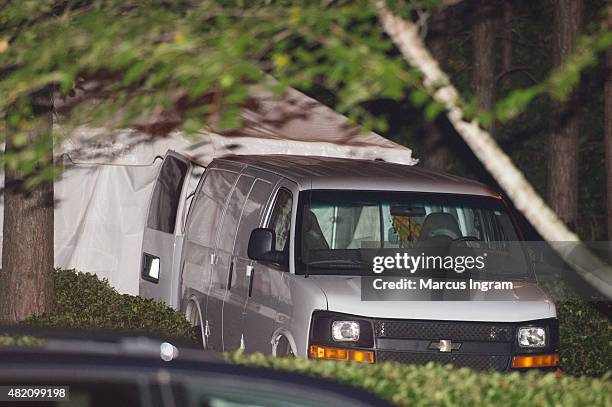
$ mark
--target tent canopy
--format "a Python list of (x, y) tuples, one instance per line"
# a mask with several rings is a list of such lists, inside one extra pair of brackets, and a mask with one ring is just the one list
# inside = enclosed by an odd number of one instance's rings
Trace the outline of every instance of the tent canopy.
[(163, 157), (169, 149), (189, 156), (204, 166), (214, 158), (229, 154), (291, 154), (376, 159), (411, 165), (416, 163), (408, 149), (371, 132), (365, 133), (331, 109), (295, 90), (289, 89), (281, 99), (263, 91), (249, 103), (242, 115), (244, 126), (241, 130), (223, 134), (203, 131), (189, 138), (176, 131), (165, 137), (152, 138), (135, 131), (120, 131), (109, 138), (108, 133), (101, 129), (79, 128), (64, 142), (60, 152), (66, 165), (65, 171), (55, 186), (55, 266), (97, 273), (122, 293), (138, 294), (139, 274), (142, 239), (149, 200), (161, 162), (157, 157)]
[(67, 154), (73, 162), (88, 163), (108, 163), (126, 165), (150, 165), (157, 156), (162, 156), (170, 149), (192, 157), (205, 165), (214, 158), (228, 154), (285, 154), (330, 156), (381, 160), (409, 165), (414, 165), (418, 161), (413, 159), (411, 150), (372, 132), (368, 132), (350, 123), (348, 119), (317, 101), (293, 89), (288, 89), (282, 98), (262, 90), (257, 92), (258, 96), (251, 99), (242, 113), (243, 127), (239, 130), (222, 133), (202, 131), (189, 138), (176, 131), (165, 137), (151, 137), (135, 131), (121, 131), (111, 137), (102, 129), (78, 128), (63, 145), (62, 153)]

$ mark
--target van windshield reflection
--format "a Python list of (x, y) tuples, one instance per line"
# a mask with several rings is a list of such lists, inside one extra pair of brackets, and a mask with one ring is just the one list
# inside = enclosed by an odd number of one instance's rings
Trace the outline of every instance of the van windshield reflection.
[[(505, 278), (524, 279), (530, 276), (529, 266), (523, 248), (518, 242), (518, 233), (502, 201), (492, 197), (449, 194), (373, 191), (335, 190), (311, 190), (300, 194), (296, 237), (296, 269), (299, 274), (337, 274), (360, 275), (372, 264), (370, 256), (382, 253), (408, 253), (412, 256), (427, 255), (454, 256), (487, 252), (487, 269), (455, 274), (459, 278)], [(431, 272), (449, 271), (434, 262), (432, 267), (422, 271), (421, 276)]]

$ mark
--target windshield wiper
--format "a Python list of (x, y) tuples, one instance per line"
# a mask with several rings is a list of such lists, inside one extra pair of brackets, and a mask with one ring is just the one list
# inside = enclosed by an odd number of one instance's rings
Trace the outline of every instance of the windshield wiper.
[(337, 259), (332, 260), (323, 260), (306, 263), (306, 266), (309, 267), (321, 269), (359, 269), (362, 267), (363, 263), (359, 261), (353, 260)]

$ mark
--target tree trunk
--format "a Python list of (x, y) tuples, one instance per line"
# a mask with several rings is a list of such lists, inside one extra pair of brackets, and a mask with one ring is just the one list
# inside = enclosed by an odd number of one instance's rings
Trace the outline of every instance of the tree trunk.
[[(576, 230), (578, 211), (578, 172), (579, 150), (579, 105), (576, 91), (566, 102), (553, 102), (551, 121), (551, 134), (549, 142), (548, 161), (548, 200), (551, 207), (558, 215), (571, 229)], [(580, 31), (582, 16), (582, 0), (559, 0), (554, 7), (553, 42), (553, 62), (555, 66), (560, 65), (567, 57), (574, 47)]]
[[(40, 182), (35, 186), (28, 189), (25, 184), (27, 177), (34, 174), (25, 175), (7, 165), (5, 170), (4, 213), (2, 267), (0, 274), (0, 321), (10, 323), (22, 320), (34, 314), (42, 314), (51, 310), (53, 302), (54, 240), (53, 181)], [(48, 152), (35, 170), (35, 174), (52, 165), (53, 151), (51, 132), (52, 122), (50, 88), (31, 97), (31, 110), (33, 118), (27, 131), (28, 142), (24, 148), (32, 148), (32, 145), (44, 145)], [(11, 128), (7, 123), (6, 154), (18, 154), (23, 147), (17, 146), (15, 137), (19, 130)]]
[[(607, 201), (607, 232), (608, 240), (612, 242), (612, 50), (608, 49), (606, 53), (606, 67), (604, 95), (605, 107), (605, 128), (604, 132), (605, 144), (606, 179)], [(612, 4), (609, 4), (607, 12), (607, 22), (609, 29), (612, 29)]]
[[(536, 192), (521, 172), (499, 146), (487, 131), (481, 128), (477, 120), (467, 120), (462, 109), (465, 105), (456, 89), (428, 51), (419, 35), (418, 26), (392, 14), (386, 7), (385, 2), (381, 1), (376, 3), (379, 10), (379, 18), (383, 28), (397, 47), (408, 64), (420, 71), (423, 85), (431, 96), (446, 107), (448, 119), (457, 132), (497, 182), (505, 191), (516, 207), (532, 225), (540, 235), (550, 242), (553, 249), (588, 283), (612, 300), (612, 268), (593, 255), (574, 233), (567, 228)], [(553, 242), (573, 242), (575, 243), (558, 245)]]
[(512, 28), (513, 8), (512, 1), (506, 0), (503, 5), (503, 36), (502, 45), (501, 72), (505, 73), (509, 72), (512, 68)]
[[(438, 117), (437, 119), (426, 123), (423, 154), (423, 166), (434, 170), (447, 171), (449, 166), (449, 150), (447, 146), (447, 136), (442, 125), (442, 118)], [(448, 36), (448, 11), (444, 8), (432, 16), (428, 33), (428, 45), (433, 57), (437, 60), (440, 65), (444, 66), (449, 57)]]
[[(479, 103), (479, 107), (484, 111), (491, 111), (495, 105), (496, 93), (495, 45), (495, 40), (498, 29), (496, 26), (497, 14), (497, 2), (489, 0), (478, 0), (475, 5), (476, 9), (474, 14), (475, 18), (472, 30), (472, 52), (473, 56), (472, 87), (474, 93)], [(493, 123), (489, 132), (494, 136), (494, 126)]]

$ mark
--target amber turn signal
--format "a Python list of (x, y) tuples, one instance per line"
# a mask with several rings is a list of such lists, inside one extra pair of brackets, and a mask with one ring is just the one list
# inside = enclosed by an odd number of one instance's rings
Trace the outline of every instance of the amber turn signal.
[(559, 365), (559, 354), (547, 354), (549, 355), (518, 356), (514, 356), (512, 360), (512, 368), (529, 368), (550, 367), (554, 367)]
[(337, 348), (320, 346), (316, 345), (311, 345), (309, 348), (309, 358), (313, 359), (332, 360), (345, 360), (369, 363), (374, 363), (374, 352), (370, 351)]

